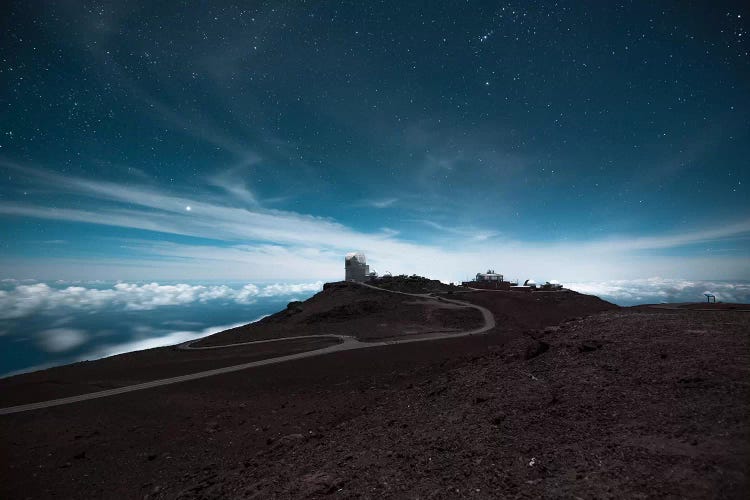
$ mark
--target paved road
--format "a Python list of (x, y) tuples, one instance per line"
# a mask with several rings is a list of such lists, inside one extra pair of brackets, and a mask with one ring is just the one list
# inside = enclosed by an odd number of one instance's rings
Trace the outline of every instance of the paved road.
[(157, 387), (229, 373), (247, 369), (338, 352), (379, 346), (400, 344), (461, 337), (486, 333), (496, 326), (494, 315), (486, 308), (467, 302), (424, 294), (414, 294), (383, 289), (366, 284), (359, 284), (362, 286), (392, 293), (439, 301), (476, 309), (481, 312), (484, 323), (481, 327), (463, 332), (453, 333), (437, 332), (416, 337), (373, 342), (361, 342), (353, 336), (339, 335), (322, 335), (289, 337), (232, 344), (223, 346), (193, 347), (194, 340), (178, 345), (179, 349), (204, 350), (224, 348), (305, 338), (337, 338), (342, 342), (324, 348), (250, 362), (242, 364), (153, 381), (112, 389), (52, 400), (4, 408), (0, 409), (0, 415), (17, 413), (117, 395)]

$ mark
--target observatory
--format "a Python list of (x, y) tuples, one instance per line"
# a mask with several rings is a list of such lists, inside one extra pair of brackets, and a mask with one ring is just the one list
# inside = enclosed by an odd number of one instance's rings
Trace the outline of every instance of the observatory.
[(484, 273), (477, 273), (475, 279), (470, 281), (464, 281), (462, 286), (467, 286), (473, 288), (503, 290), (509, 290), (511, 286), (517, 285), (517, 283), (513, 283), (504, 280), (504, 276), (491, 269)]
[(368, 279), (369, 271), (369, 267), (366, 263), (365, 255), (361, 252), (353, 252), (347, 254), (345, 258), (345, 281), (352, 281), (363, 282)]
[(475, 281), (480, 282), (500, 282), (504, 281), (504, 276), (495, 272), (494, 270), (489, 270), (485, 273), (477, 273), (476, 276)]

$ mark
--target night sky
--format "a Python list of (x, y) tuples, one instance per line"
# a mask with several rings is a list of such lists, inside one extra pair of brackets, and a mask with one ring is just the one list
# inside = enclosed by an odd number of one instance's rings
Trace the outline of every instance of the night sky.
[(659, 276), (698, 279), (750, 279), (750, 55), (749, 10), (743, 2), (476, 2), (472, 1), (252, 2), (5, 2), (0, 6), (0, 278), (269, 280), (342, 278), (344, 253), (361, 249), (376, 270), (460, 280), (490, 266), (512, 278), (609, 279)]

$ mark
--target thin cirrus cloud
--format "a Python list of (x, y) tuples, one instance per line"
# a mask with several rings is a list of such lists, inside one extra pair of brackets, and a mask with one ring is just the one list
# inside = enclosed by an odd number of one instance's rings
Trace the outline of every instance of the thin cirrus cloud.
[[(147, 186), (125, 186), (112, 182), (88, 180), (59, 174), (2, 161), (2, 165), (28, 175), (49, 186), (66, 187), (69, 192), (75, 192), (93, 199), (112, 201), (138, 207), (137, 209), (115, 208), (101, 210), (72, 209), (7, 202), (0, 204), (0, 213), (23, 216), (84, 222), (149, 230), (175, 234), (236, 241), (264, 241), (282, 244), (309, 244), (329, 247), (341, 242), (344, 238), (353, 244), (367, 243), (384, 236), (359, 233), (329, 219), (286, 211), (236, 208), (202, 201), (196, 197), (187, 197), (168, 194)], [(188, 206), (192, 207), (188, 214), (184, 208)]]
[[(680, 276), (695, 279), (748, 279), (748, 258), (743, 254), (715, 256), (686, 253), (663, 256), (652, 252), (717, 241), (736, 240), (750, 236), (750, 219), (676, 233), (645, 236), (625, 235), (596, 240), (533, 243), (497, 237), (499, 230), (482, 228), (455, 228), (429, 221), (422, 224), (434, 230), (433, 239), (407, 240), (408, 233), (390, 230), (363, 232), (331, 219), (288, 211), (265, 209), (258, 205), (241, 208), (214, 201), (205, 193), (184, 196), (141, 184), (126, 185), (62, 175), (0, 159), (0, 165), (51, 190), (66, 190), (92, 202), (73, 208), (14, 201), (0, 202), (0, 214), (139, 229), (162, 234), (156, 239), (134, 241), (129, 245), (138, 255), (134, 257), (109, 254), (86, 260), (50, 256), (44, 259), (7, 258), (0, 267), (0, 271), (11, 277), (34, 269), (49, 275), (31, 275), (43, 280), (53, 276), (75, 279), (70, 273), (89, 270), (88, 278), (115, 279), (141, 279), (146, 276), (162, 279), (336, 279), (341, 273), (341, 256), (352, 249), (367, 251), (372, 267), (382, 272), (417, 273), (451, 281), (463, 279), (479, 268), (490, 266), (534, 278), (572, 280), (616, 279), (662, 275)], [(212, 245), (170, 242), (165, 234), (191, 236), (218, 241)], [(253, 194), (240, 184), (235, 195), (252, 205)], [(232, 184), (228, 177), (218, 177), (214, 185), (227, 190)], [(275, 276), (266, 275), (272, 269)]]
[(502, 234), (498, 231), (483, 229), (470, 226), (465, 227), (449, 226), (429, 220), (417, 220), (414, 222), (418, 222), (444, 233), (446, 233), (460, 237), (472, 241), (486, 241)]
[[(19, 284), (9, 290), (0, 290), (0, 319), (17, 319), (27, 317), (40, 311), (55, 311), (59, 313), (59, 309), (71, 309), (91, 311), (114, 307), (131, 311), (153, 310), (162, 307), (221, 301), (243, 304), (249, 304), (260, 298), (306, 294), (322, 290), (322, 282), (309, 283), (257, 285), (247, 284), (236, 289), (225, 285), (198, 285), (182, 284), (168, 285), (156, 283), (141, 284), (129, 283), (118, 283), (110, 288), (93, 288), (81, 286), (71, 286), (63, 288), (54, 288), (45, 283)], [(71, 340), (68, 343), (63, 342), (59, 346), (75, 346), (72, 340), (83, 338), (71, 331), (67, 332), (57, 329), (60, 338)], [(42, 345), (56, 346), (54, 339), (47, 342), (47, 338), (58, 338), (51, 334), (42, 338)]]
[(380, 199), (376, 199), (366, 200), (362, 203), (366, 206), (381, 209), (388, 208), (394, 206), (400, 200), (397, 198), (384, 198)]
[(239, 163), (235, 166), (222, 172), (209, 176), (208, 183), (220, 189), (224, 192), (231, 195), (236, 199), (250, 206), (259, 206), (259, 201), (257, 195), (248, 187), (246, 178), (248, 177), (249, 169), (260, 163), (261, 159), (256, 153), (247, 153)]

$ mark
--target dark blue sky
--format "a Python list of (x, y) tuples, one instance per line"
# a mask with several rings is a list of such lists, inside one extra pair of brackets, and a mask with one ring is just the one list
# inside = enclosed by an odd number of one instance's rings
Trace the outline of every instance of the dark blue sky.
[(4, 2), (0, 34), (0, 220), (3, 226), (0, 271), (5, 277), (87, 279), (250, 279), (337, 278), (345, 251), (362, 249), (377, 269), (459, 279), (489, 266), (505, 273), (567, 279), (664, 276), (711, 279), (750, 278), (750, 208), (746, 189), (750, 180), (750, 61), (747, 25), (750, 13), (742, 2), (247, 2), (65, 2)]

